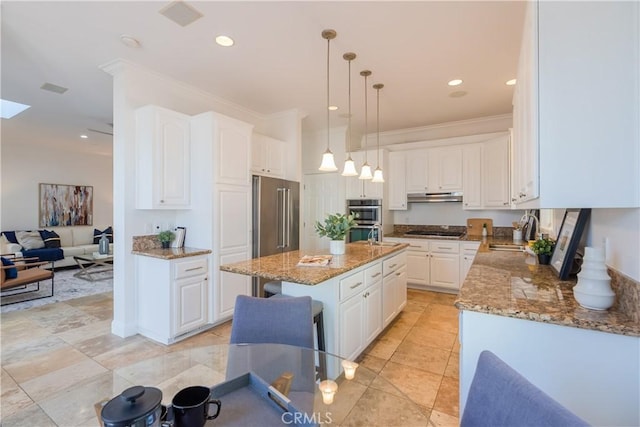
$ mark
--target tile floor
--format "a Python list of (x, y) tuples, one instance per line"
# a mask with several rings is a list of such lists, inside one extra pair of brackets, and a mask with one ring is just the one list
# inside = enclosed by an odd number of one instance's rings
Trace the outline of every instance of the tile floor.
[[(114, 388), (120, 391), (113, 371), (143, 359), (183, 349), (219, 343), (228, 343), (231, 323), (226, 323), (172, 346), (161, 345), (138, 335), (124, 339), (111, 334), (112, 299), (110, 294), (101, 294), (48, 305), (33, 309), (1, 314), (1, 372), (0, 421), (2, 426), (97, 426), (95, 413), (56, 416), (56, 411), (70, 401), (86, 399), (94, 403), (97, 390), (84, 390), (79, 386), (89, 378), (99, 379), (97, 389), (104, 382), (103, 395), (112, 396)], [(392, 383), (418, 405), (429, 418), (429, 426), (458, 426), (458, 368), (459, 364), (458, 313), (453, 304), (456, 296), (426, 291), (408, 290), (408, 305), (403, 312), (365, 351), (360, 361), (365, 366), (377, 372)]]

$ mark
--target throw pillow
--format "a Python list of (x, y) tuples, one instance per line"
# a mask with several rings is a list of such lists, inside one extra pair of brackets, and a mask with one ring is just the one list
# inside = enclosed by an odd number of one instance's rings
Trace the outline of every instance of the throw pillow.
[(113, 236), (112, 227), (110, 226), (103, 231), (97, 230), (99, 229), (94, 229), (94, 234), (93, 242), (94, 244), (98, 244), (102, 234), (105, 234), (109, 241), (109, 243), (113, 243)]
[[(18, 272), (16, 267), (12, 267), (14, 268), (4, 269), (6, 279), (13, 279), (17, 278)], [(7, 258), (3, 257), (0, 257), (3, 266), (13, 266), (15, 265), (12, 261)]]
[(44, 230), (40, 230), (39, 232), (44, 243), (46, 248), (61, 248), (61, 240), (59, 235), (54, 231)]
[(44, 248), (45, 246), (43, 239), (38, 231), (16, 231), (16, 237), (19, 243), (23, 248), (25, 250), (37, 249)]

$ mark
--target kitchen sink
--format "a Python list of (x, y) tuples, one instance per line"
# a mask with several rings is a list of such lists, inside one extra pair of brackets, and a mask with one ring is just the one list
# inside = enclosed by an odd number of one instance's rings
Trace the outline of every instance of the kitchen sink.
[(489, 249), (492, 250), (501, 251), (505, 251), (524, 252), (526, 247), (525, 245), (515, 244), (507, 244), (509, 243), (501, 244), (495, 243), (493, 244), (489, 244)]
[[(400, 245), (402, 243), (394, 242), (377, 242), (377, 241), (372, 243), (373, 246), (393, 247)], [(359, 240), (361, 241), (353, 242), (353, 243), (365, 245), (369, 245), (369, 242), (365, 240)]]

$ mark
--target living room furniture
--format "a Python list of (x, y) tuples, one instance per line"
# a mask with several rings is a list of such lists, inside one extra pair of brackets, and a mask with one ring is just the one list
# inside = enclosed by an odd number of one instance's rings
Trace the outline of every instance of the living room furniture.
[[(2, 265), (0, 273), (0, 286), (1, 296), (3, 300), (1, 305), (6, 305), (54, 296), (54, 271), (41, 268), (49, 263), (45, 261), (38, 262), (38, 258), (32, 258), (16, 257), (13, 255), (4, 255), (2, 257), (9, 258), (15, 265)], [(51, 293), (44, 295), (38, 295), (32, 298), (22, 299), (5, 303), (6, 298), (11, 296), (25, 294), (33, 294), (40, 291), (40, 281), (51, 280)], [(17, 277), (13, 278), (7, 278), (7, 271), (13, 268), (17, 268)], [(28, 286), (36, 283), (35, 288)]]
[(470, 388), (467, 402), (460, 423), (460, 427), (487, 426), (542, 426), (585, 427), (589, 425), (530, 382), (490, 351), (486, 350), (480, 353), (476, 371)]
[(95, 277), (96, 274), (109, 271), (113, 272), (113, 253), (106, 256), (97, 256), (94, 254), (87, 254), (85, 255), (79, 255), (73, 257), (80, 269), (74, 276), (86, 280), (90, 281), (105, 280), (113, 277), (113, 275), (99, 278)]
[[(59, 237), (60, 241), (60, 248), (43, 248), (28, 250), (23, 250), (22, 246), (18, 243), (14, 230), (2, 231), (2, 234), (7, 238), (8, 242), (0, 246), (0, 253), (5, 253), (14, 254), (21, 251), (24, 257), (38, 257), (40, 261), (49, 261), (52, 268), (73, 266), (77, 264), (73, 256), (91, 254), (98, 251), (98, 242), (94, 243), (94, 238), (101, 236), (95, 232), (107, 230), (111, 227), (79, 226), (66, 226), (64, 227), (48, 227), (46, 230), (54, 231)], [(112, 242), (110, 245), (110, 253), (113, 249)]]

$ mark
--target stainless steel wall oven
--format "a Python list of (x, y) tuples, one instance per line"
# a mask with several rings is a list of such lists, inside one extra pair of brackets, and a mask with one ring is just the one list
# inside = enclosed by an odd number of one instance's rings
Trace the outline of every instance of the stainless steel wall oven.
[(355, 213), (359, 216), (356, 218), (357, 226), (350, 229), (347, 238), (347, 242), (353, 242), (361, 240), (367, 240), (370, 235), (377, 241), (382, 241), (382, 200), (376, 199), (357, 199), (353, 200), (347, 200), (347, 214)]

